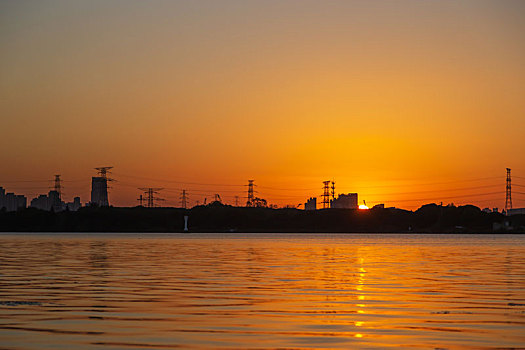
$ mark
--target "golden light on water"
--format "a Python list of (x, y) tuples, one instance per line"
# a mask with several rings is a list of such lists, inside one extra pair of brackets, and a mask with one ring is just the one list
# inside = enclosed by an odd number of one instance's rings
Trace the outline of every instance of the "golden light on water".
[[(357, 292), (357, 299), (361, 302), (355, 304), (357, 314), (365, 314), (365, 310), (363, 309), (367, 306), (363, 302), (365, 299), (365, 294), (364, 290), (365, 284), (365, 278), (367, 271), (363, 266), (365, 260), (363, 256), (359, 256), (357, 260), (358, 264), (358, 268), (357, 279), (355, 288)], [(365, 321), (357, 321), (353, 324), (357, 327), (363, 327)], [(363, 333), (359, 333), (355, 334), (356, 339), (363, 337)], [(358, 248), (358, 252), (361, 253), (361, 252)]]
[[(482, 348), (491, 343), (503, 348), (518, 348), (523, 342), (523, 306), (518, 305), (524, 298), (524, 239), (521, 235), (499, 237), (463, 235), (458, 243), (457, 235), (429, 236), (379, 235), (315, 235), (261, 236), (242, 238), (238, 235), (192, 235), (143, 236), (123, 235), (108, 236), (39, 235), (29, 238), (17, 236), (0, 237), (0, 258), (3, 262), (2, 269), (3, 299), (21, 303), (36, 300), (43, 305), (0, 305), (0, 335), (15, 348), (59, 348), (55, 342), (61, 342), (64, 348), (76, 348), (81, 341), (92, 345), (94, 332), (100, 340), (109, 344), (143, 345), (148, 348), (187, 348), (189, 343), (198, 349), (219, 348), (273, 348), (304, 348), (305, 342), (340, 349), (351, 349), (366, 345), (371, 348), (435, 348), (438, 341), (441, 348)], [(60, 300), (60, 315), (56, 314), (57, 300)], [(19, 283), (22, 278), (33, 283)], [(15, 346), (22, 343), (35, 346)]]

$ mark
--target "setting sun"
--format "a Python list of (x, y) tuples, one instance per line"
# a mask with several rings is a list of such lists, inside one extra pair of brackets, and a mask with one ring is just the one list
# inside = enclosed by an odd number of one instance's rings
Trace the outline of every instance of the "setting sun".
[(363, 210), (367, 210), (370, 208), (366, 205), (362, 204), (360, 206), (359, 204), (359, 209)]

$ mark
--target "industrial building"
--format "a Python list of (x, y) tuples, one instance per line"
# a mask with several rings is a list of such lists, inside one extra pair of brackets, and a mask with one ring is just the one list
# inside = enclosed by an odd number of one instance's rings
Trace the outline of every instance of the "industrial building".
[(17, 195), (13, 193), (6, 193), (4, 188), (0, 187), (0, 210), (4, 209), (7, 211), (15, 211), (21, 208), (26, 208), (27, 204), (27, 198), (22, 195)]
[(307, 200), (307, 201), (304, 205), (304, 209), (307, 210), (316, 210), (317, 208), (317, 199), (316, 197), (312, 197)]
[(108, 187), (107, 183), (108, 181), (107, 177), (101, 176), (97, 177), (92, 177), (91, 201), (90, 202), (91, 205), (104, 206), (109, 206), (108, 195)]
[(338, 198), (333, 199), (330, 204), (330, 207), (333, 208), (354, 209), (358, 209), (358, 194), (356, 193), (349, 193), (347, 194), (340, 194), (339, 193)]
[[(358, 202), (358, 193), (349, 193), (347, 194), (339, 194), (337, 198), (329, 199), (329, 208), (348, 209), (359, 209)], [(304, 210), (317, 210), (317, 197), (310, 197), (304, 205)], [(323, 204), (328, 201), (326, 198), (325, 198), (321, 204)], [(326, 194), (324, 197), (327, 197)]]

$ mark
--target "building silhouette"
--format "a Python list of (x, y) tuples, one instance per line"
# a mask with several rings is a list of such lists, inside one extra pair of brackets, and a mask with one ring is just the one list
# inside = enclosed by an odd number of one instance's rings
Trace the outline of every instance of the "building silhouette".
[(107, 177), (99, 176), (101, 177), (92, 177), (91, 201), (90, 202), (91, 205), (104, 206), (109, 206), (108, 195), (108, 188), (107, 184), (108, 180)]
[(30, 207), (42, 210), (49, 211), (53, 211), (58, 212), (64, 210), (64, 204), (61, 200), (58, 192), (54, 190), (50, 190), (48, 195), (40, 195), (31, 201)]
[(67, 210), (71, 211), (75, 211), (79, 210), (82, 206), (80, 199), (80, 197), (74, 197), (74, 198), (73, 202), (70, 202), (66, 203), (66, 206)]
[(73, 202), (66, 203), (60, 199), (60, 195), (58, 191), (52, 190), (46, 195), (40, 195), (32, 200), (31, 199), (30, 207), (42, 210), (58, 212), (66, 210), (72, 211), (76, 211), (81, 208), (80, 197), (75, 197)]
[(358, 207), (358, 194), (356, 193), (349, 193), (347, 194), (340, 194), (339, 193), (338, 198), (333, 199), (331, 202), (331, 208), (355, 209), (359, 208)]
[(27, 204), (27, 198), (22, 195), (17, 195), (13, 193), (6, 193), (4, 188), (0, 187), (0, 210), (4, 209), (7, 211), (15, 211), (21, 208), (26, 208)]
[(317, 208), (317, 199), (316, 197), (312, 197), (307, 200), (307, 201), (304, 205), (304, 209), (307, 210), (316, 210)]

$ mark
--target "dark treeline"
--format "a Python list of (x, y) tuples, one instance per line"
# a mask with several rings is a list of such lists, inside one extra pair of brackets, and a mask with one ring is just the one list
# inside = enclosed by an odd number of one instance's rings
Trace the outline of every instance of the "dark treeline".
[(413, 212), (399, 209), (375, 209), (367, 210), (333, 209), (310, 211), (291, 209), (246, 208), (226, 206), (215, 203), (207, 206), (200, 206), (186, 210), (178, 208), (157, 208), (151, 209), (140, 207), (128, 208), (106, 207), (86, 207), (74, 212), (65, 211), (57, 213), (38, 210), (30, 208), (14, 212), (0, 212), (0, 231), (5, 232), (182, 232), (184, 227), (184, 215), (189, 216), (188, 225), (190, 232), (371, 232), (395, 232), (448, 233), (457, 232), (478, 233), (501, 232), (525, 232), (525, 215), (506, 217), (498, 213), (486, 213), (474, 206), (444, 207), (433, 204), (426, 205)]

